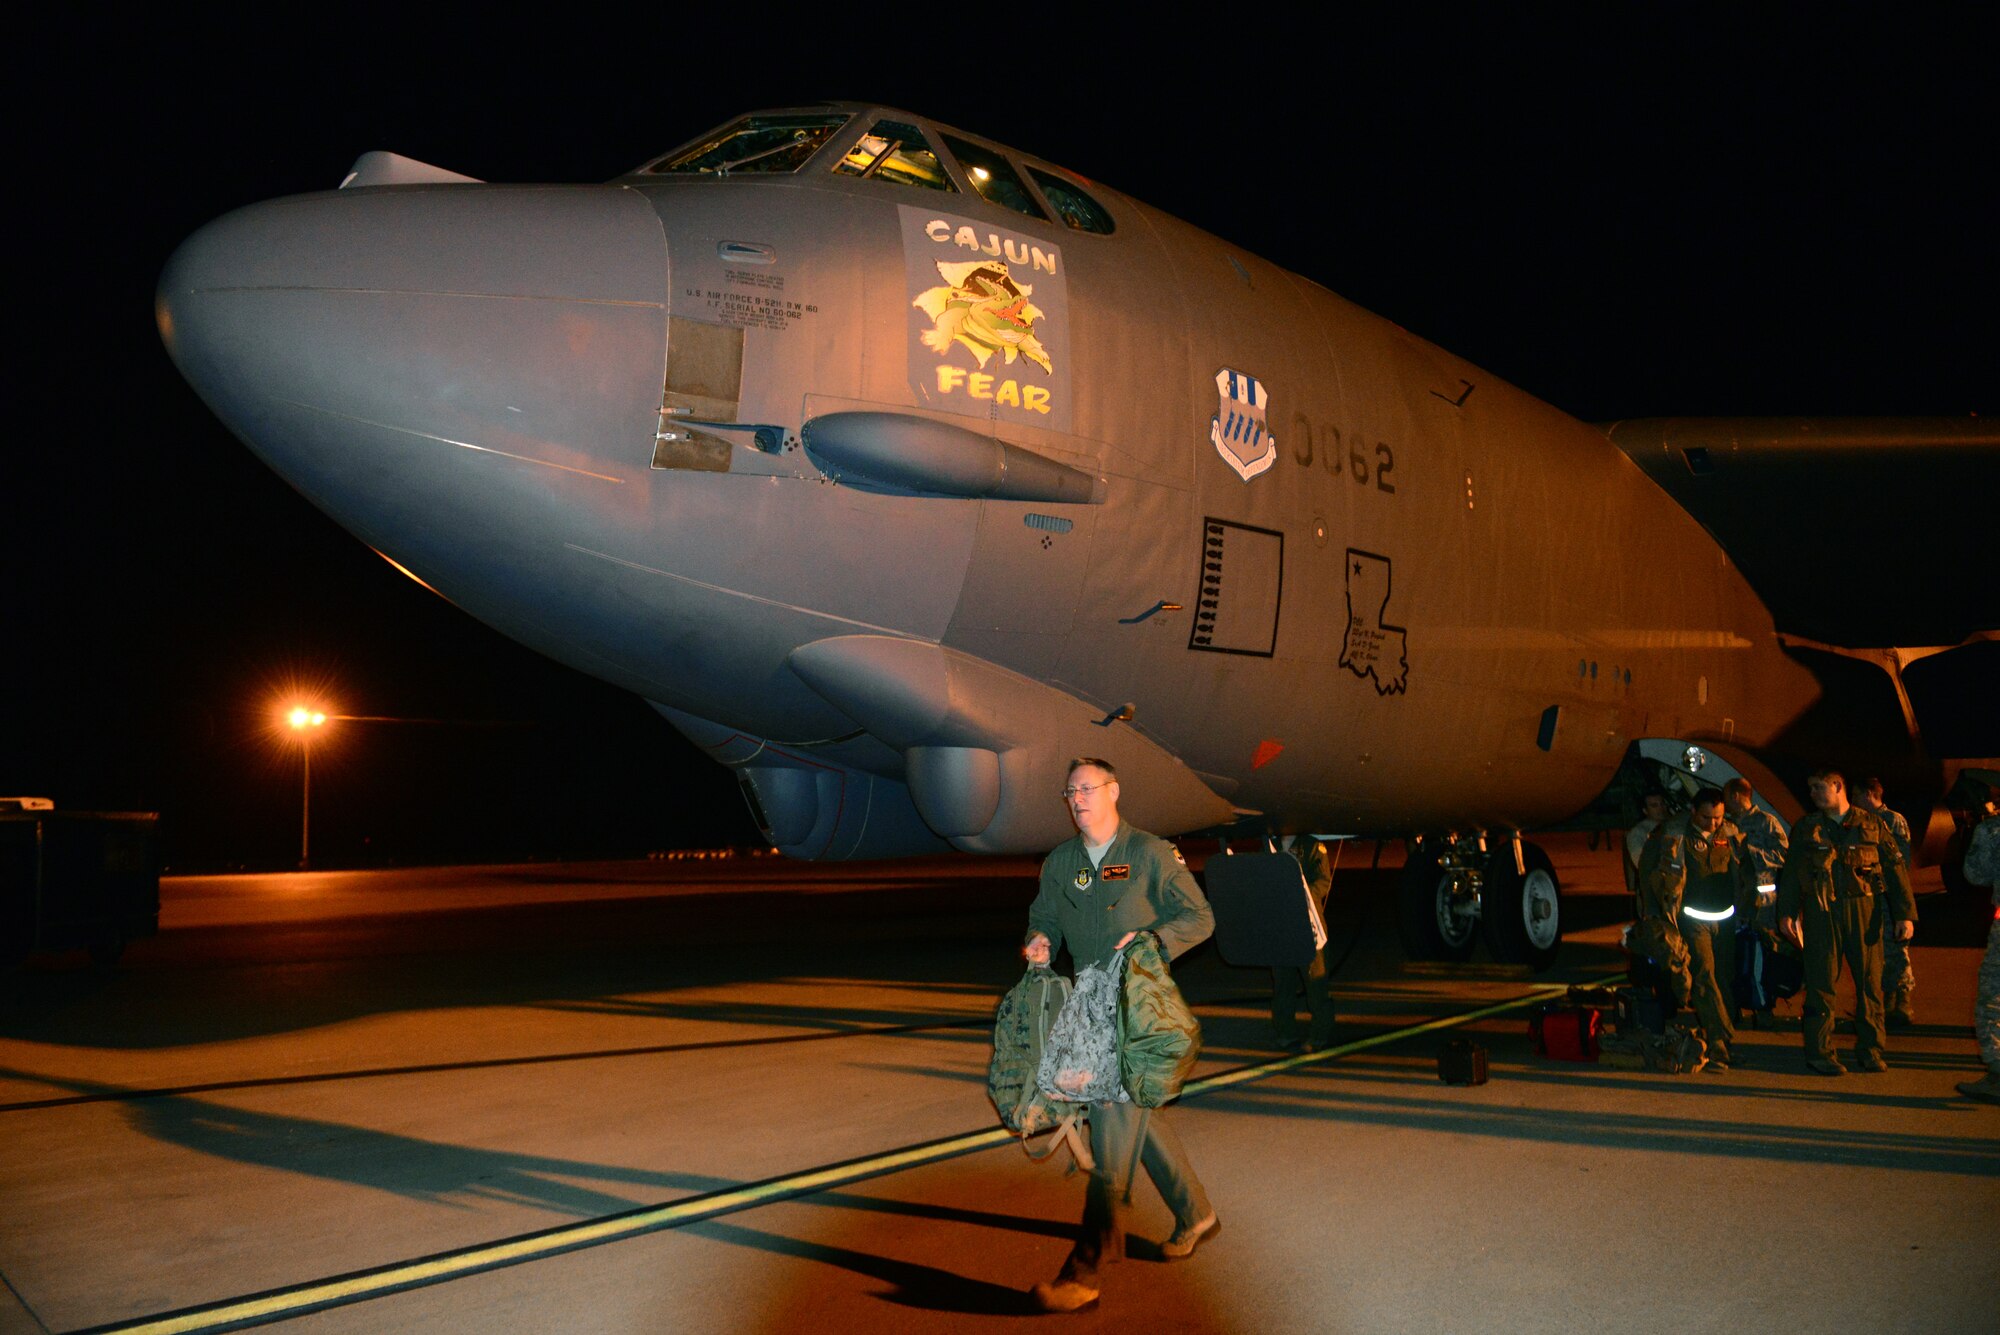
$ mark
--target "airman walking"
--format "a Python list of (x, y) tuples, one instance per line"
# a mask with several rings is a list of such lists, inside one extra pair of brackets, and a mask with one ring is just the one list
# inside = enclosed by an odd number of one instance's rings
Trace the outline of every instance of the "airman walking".
[[(1119, 784), (1111, 763), (1088, 757), (1072, 761), (1062, 795), (1079, 832), (1055, 848), (1044, 861), (1022, 953), (1031, 964), (1045, 964), (1066, 944), (1076, 968), (1106, 964), (1140, 932), (1152, 932), (1167, 957), (1178, 956), (1209, 937), (1214, 913), (1174, 846), (1123, 821), (1118, 814)], [(1123, 1257), (1123, 1215), (1135, 1169), (1141, 1164), (1174, 1214), (1177, 1228), (1160, 1248), (1167, 1260), (1185, 1259), (1218, 1230), (1219, 1220), (1178, 1139), (1159, 1109), (1143, 1109), (1127, 1101), (1089, 1104), (1090, 1172), (1078, 1240), (1054, 1281), (1035, 1284), (1029, 1292), (1042, 1311), (1077, 1311), (1099, 1302), (1101, 1265)]]
[[(1335, 1022), (1335, 1008), (1331, 993), (1331, 979), (1324, 958), (1323, 938), (1306, 967), (1272, 967), (1272, 1024), (1279, 1046), (1288, 1051), (1315, 1051), (1331, 1044)], [(1277, 851), (1288, 852), (1299, 864), (1306, 887), (1317, 911), (1317, 925), (1323, 933), (1332, 875), (1325, 847), (1309, 835), (1287, 836), (1278, 841)], [(1310, 1018), (1307, 1036), (1302, 1040), (1297, 1036), (1296, 997), (1303, 990)]]

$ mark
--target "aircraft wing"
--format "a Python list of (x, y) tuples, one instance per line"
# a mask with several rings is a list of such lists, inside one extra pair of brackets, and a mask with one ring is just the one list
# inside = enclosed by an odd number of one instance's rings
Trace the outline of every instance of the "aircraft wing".
[[(1625, 420), (1606, 425), (1607, 436), (1719, 541), (1788, 635), (1845, 647), (1953, 647), (2000, 626), (2000, 601), (1992, 584), (1994, 496), (2000, 495), (2000, 429), (1976, 417), (1959, 418), (1658, 418)], [(1660, 552), (1661, 579), (1700, 578), (1671, 552)]]

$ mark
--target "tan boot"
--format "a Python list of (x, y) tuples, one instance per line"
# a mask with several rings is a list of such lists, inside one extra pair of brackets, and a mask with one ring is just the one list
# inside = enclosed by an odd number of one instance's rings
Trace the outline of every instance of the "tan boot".
[(1065, 1313), (1083, 1310), (1097, 1304), (1100, 1297), (1100, 1289), (1073, 1279), (1059, 1279), (1051, 1282), (1039, 1282), (1031, 1287), (1030, 1296), (1040, 1311), (1052, 1313)]

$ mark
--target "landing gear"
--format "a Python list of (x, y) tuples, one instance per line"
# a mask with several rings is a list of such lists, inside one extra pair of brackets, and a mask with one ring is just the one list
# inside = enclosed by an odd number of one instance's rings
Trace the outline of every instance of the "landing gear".
[(1553, 965), (1560, 943), (1562, 922), (1560, 886), (1548, 857), (1534, 844), (1521, 844), (1524, 871), (1517, 869), (1511, 841), (1483, 848), (1485, 841), (1447, 836), (1414, 846), (1398, 886), (1398, 922), (1406, 953), (1414, 960), (1464, 962), (1482, 937), (1495, 961), (1544, 970)]
[(1458, 866), (1452, 848), (1442, 849), (1427, 843), (1414, 846), (1400, 878), (1398, 890), (1398, 925), (1404, 948), (1411, 959), (1462, 962), (1469, 958), (1477, 941), (1480, 900), (1476, 875), (1468, 868)]
[(1480, 923), (1490, 952), (1498, 962), (1526, 964), (1538, 972), (1553, 965), (1561, 940), (1561, 907), (1560, 886), (1548, 857), (1537, 846), (1524, 843), (1521, 847), (1525, 873), (1516, 868), (1511, 846), (1503, 844), (1489, 858), (1482, 888)]

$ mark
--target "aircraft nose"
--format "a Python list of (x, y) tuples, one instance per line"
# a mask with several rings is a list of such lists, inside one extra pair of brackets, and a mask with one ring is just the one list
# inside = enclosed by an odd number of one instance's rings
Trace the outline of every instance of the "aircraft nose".
[(384, 187), (293, 197), (236, 210), (194, 233), (172, 256), (160, 280), (155, 307), (161, 338), (182, 374), (228, 427), (311, 499), (380, 548), (420, 541), (440, 506), (465, 508), (503, 504), (531, 508), (568, 483), (606, 485), (646, 470), (657, 422), (666, 333), (667, 255), (659, 218), (635, 192), (607, 186), (543, 188), (457, 185)]

